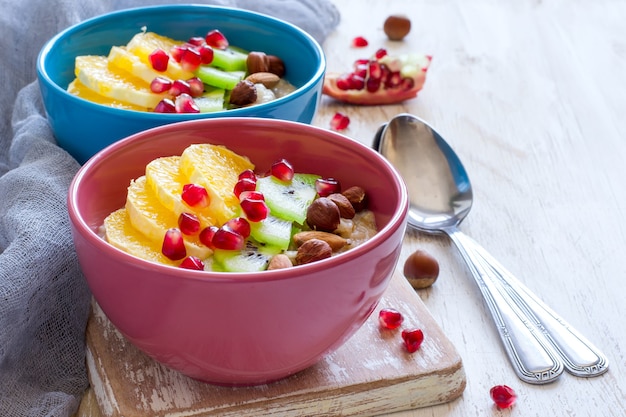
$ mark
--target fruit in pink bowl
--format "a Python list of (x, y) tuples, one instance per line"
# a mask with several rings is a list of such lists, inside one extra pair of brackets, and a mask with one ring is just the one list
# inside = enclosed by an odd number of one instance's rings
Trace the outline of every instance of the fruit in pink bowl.
[[(224, 118), (192, 121), (167, 125), (135, 134), (102, 150), (83, 166), (69, 188), (68, 206), (75, 245), (81, 266), (95, 299), (109, 319), (131, 342), (158, 361), (191, 377), (211, 383), (227, 385), (250, 385), (266, 383), (292, 375), (314, 364), (348, 340), (368, 318), (386, 289), (400, 252), (408, 208), (407, 192), (399, 174), (386, 160), (367, 147), (336, 132), (295, 122), (254, 118)], [(284, 158), (304, 172), (315, 172), (327, 178), (335, 178), (345, 190), (358, 184), (366, 188), (369, 208), (375, 214), (378, 233), (361, 245), (337, 256), (292, 268), (249, 273), (198, 271), (192, 262), (185, 268), (159, 264), (137, 258), (108, 244), (98, 233), (105, 217), (124, 205), (129, 181), (140, 176), (148, 163), (158, 157), (179, 154), (192, 143), (210, 143), (227, 147), (250, 158), (260, 169), (269, 169), (277, 159)]]

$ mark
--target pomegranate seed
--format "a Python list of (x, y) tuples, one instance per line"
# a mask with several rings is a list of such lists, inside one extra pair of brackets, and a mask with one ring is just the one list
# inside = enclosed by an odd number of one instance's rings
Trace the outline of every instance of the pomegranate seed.
[(250, 221), (255, 222), (259, 222), (263, 220), (267, 217), (269, 213), (269, 209), (267, 205), (264, 200), (247, 197), (241, 200), (240, 204), (243, 211), (246, 217)]
[(254, 191), (256, 188), (256, 181), (248, 178), (244, 178), (237, 181), (234, 187), (233, 193), (239, 198), (244, 191)]
[(490, 395), (492, 399), (498, 408), (507, 408), (512, 406), (516, 402), (517, 396), (513, 389), (506, 385), (496, 385), (490, 389)]
[(190, 94), (191, 92), (191, 88), (188, 82), (187, 82), (183, 80), (175, 80), (174, 82), (173, 80), (170, 90), (170, 94), (171, 94), (175, 97), (180, 95), (183, 94)]
[(370, 79), (381, 79), (382, 77), (382, 71), (381, 64), (380, 64), (376, 61), (371, 61), (368, 66), (369, 78)]
[(195, 184), (185, 184), (183, 187), (181, 197), (184, 202), (191, 207), (195, 207), (202, 208), (207, 207), (210, 203), (210, 199), (207, 190), (202, 186)]
[(292, 180), (294, 175), (294, 170), (292, 165), (285, 159), (281, 159), (276, 161), (272, 164), (270, 169), (271, 175), (278, 179), (282, 181), (288, 182)]
[(200, 109), (199, 108), (193, 99), (189, 94), (183, 93), (176, 97), (175, 102), (176, 109), (177, 113), (199, 113)]
[(238, 233), (244, 237), (244, 239), (250, 237), (251, 229), (250, 224), (247, 219), (242, 217), (238, 217), (229, 220), (222, 226)]
[(414, 87), (414, 82), (413, 78), (403, 78), (400, 84), (400, 88), (403, 90), (409, 90)]
[(208, 32), (205, 37), (206, 43), (210, 46), (214, 48), (221, 49), (225, 49), (230, 45), (227, 39), (219, 30), (215, 29)]
[(247, 198), (253, 200), (258, 200), (265, 201), (265, 197), (264, 196), (261, 192), (255, 191), (243, 191), (239, 196), (240, 201)]
[(369, 78), (366, 82), (366, 87), (367, 91), (373, 93), (379, 90), (382, 83), (380, 78)]
[(352, 74), (349, 78), (350, 85), (350, 89), (357, 90), (362, 90), (365, 86), (365, 81), (364, 77), (362, 77), (356, 74)]
[(387, 77), (385, 81), (385, 87), (388, 88), (396, 88), (401, 85), (402, 79), (400, 72), (390, 72)]
[(364, 37), (360, 36), (356, 36), (352, 41), (352, 45), (353, 47), (357, 47), (359, 48), (368, 46), (369, 43)]
[(241, 250), (245, 244), (245, 240), (243, 236), (236, 232), (227, 228), (222, 227), (217, 230), (213, 236), (212, 243), (213, 247), (217, 249), (232, 250)]
[(422, 330), (418, 329), (413, 329), (409, 330), (403, 330), (401, 335), (404, 342), (406, 348), (409, 353), (413, 353), (419, 349), (423, 341), (424, 337)]
[(379, 322), (381, 326), (387, 329), (395, 329), (399, 327), (402, 323), (404, 319), (401, 313), (394, 309), (388, 308), (380, 310), (379, 315)]
[(161, 113), (176, 113), (176, 109), (175, 104), (171, 99), (165, 98), (160, 101), (157, 105), (154, 110), (154, 112)]
[(201, 63), (205, 65), (209, 64), (213, 61), (214, 57), (214, 55), (213, 48), (210, 46), (205, 44), (197, 48), (201, 58)]
[(176, 45), (171, 48), (170, 53), (172, 57), (176, 62), (180, 62), (184, 53), (188, 48), (186, 46), (182, 45)]
[(199, 239), (201, 243), (212, 249), (214, 249), (213, 242), (213, 238), (215, 234), (219, 229), (218, 227), (213, 225), (213, 226), (206, 227), (200, 232)]
[(192, 78), (191, 78), (186, 81), (190, 88), (190, 92), (189, 94), (193, 97), (201, 97), (204, 92), (204, 84), (198, 77), (194, 77)]
[(337, 131), (345, 130), (348, 126), (350, 122), (350, 121), (349, 117), (339, 112), (337, 112), (333, 117), (330, 122), (330, 126), (332, 130), (333, 129)]
[(178, 224), (180, 229), (183, 234), (188, 235), (193, 235), (197, 234), (200, 230), (200, 223), (198, 218), (195, 214), (189, 213), (183, 212), (185, 213), (181, 213), (178, 219)]
[(189, 48), (183, 52), (180, 62), (181, 66), (184, 70), (192, 72), (196, 71), (202, 62), (202, 58), (198, 50), (191, 48)]
[(341, 193), (341, 187), (340, 182), (333, 178), (318, 178), (315, 183), (315, 187), (317, 194), (321, 197), (326, 197), (331, 194), (336, 193)]
[(337, 87), (341, 90), (347, 90), (351, 89), (351, 82), (350, 78), (352, 74), (346, 74), (337, 78), (336, 83)]
[(167, 230), (163, 240), (162, 249), (163, 255), (172, 260), (178, 260), (183, 259), (186, 255), (186, 249), (184, 243), (183, 236), (180, 230), (176, 228), (172, 228)]
[(255, 182), (257, 181), (257, 177), (253, 170), (249, 169), (247, 169), (245, 170), (239, 174), (238, 179), (240, 180), (246, 178), (254, 181)]
[(168, 79), (163, 77), (155, 77), (152, 81), (150, 85), (150, 89), (152, 92), (157, 94), (165, 92), (171, 89), (172, 83), (173, 82)]
[(384, 57), (388, 54), (386, 49), (383, 48), (379, 48), (375, 53), (375, 57), (378, 61), (379, 60)]
[(168, 54), (164, 51), (162, 49), (158, 48), (149, 55), (149, 60), (153, 69), (159, 72), (165, 72), (168, 66), (169, 58)]
[(191, 37), (188, 41), (187, 43), (191, 45), (199, 47), (205, 44), (205, 40), (204, 38), (200, 36), (195, 36), (197, 37)]
[(204, 264), (202, 260), (194, 256), (188, 256), (183, 260), (179, 266), (182, 268), (194, 270), (204, 270)]

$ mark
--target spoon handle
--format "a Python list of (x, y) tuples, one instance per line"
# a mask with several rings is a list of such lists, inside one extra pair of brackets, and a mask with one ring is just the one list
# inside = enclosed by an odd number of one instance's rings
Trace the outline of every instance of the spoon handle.
[(575, 376), (584, 377), (592, 377), (600, 375), (608, 370), (608, 360), (604, 354), (541, 300), (519, 281), (482, 247), (468, 236), (462, 237), (465, 247), (471, 247), (489, 266), (497, 277), (501, 286), (520, 307), (531, 322), (542, 332), (561, 358), (567, 371)]
[(493, 269), (489, 267), (471, 246), (466, 245), (463, 233), (455, 227), (444, 229), (458, 249), (461, 255), (466, 262), (482, 294), (491, 313), (500, 337), (511, 362), (519, 378), (526, 382), (534, 384), (545, 384), (555, 380), (563, 373), (563, 365), (548, 342), (526, 318), (519, 306), (513, 301), (507, 292), (498, 288), (498, 279), (493, 273)]

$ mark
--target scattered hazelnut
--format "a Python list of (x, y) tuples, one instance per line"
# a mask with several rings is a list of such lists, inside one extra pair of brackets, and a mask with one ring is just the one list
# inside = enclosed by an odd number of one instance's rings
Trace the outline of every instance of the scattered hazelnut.
[(340, 236), (333, 233), (326, 232), (320, 231), (303, 231), (296, 233), (293, 237), (293, 241), (295, 245), (299, 247), (307, 241), (313, 239), (317, 239), (322, 240), (329, 244), (329, 245), (334, 252), (344, 247), (348, 242), (348, 240)]
[(291, 259), (287, 255), (283, 254), (276, 254), (271, 258), (267, 269), (270, 270), (282, 269), (289, 268), (293, 266)]
[(307, 210), (306, 221), (308, 226), (313, 230), (331, 232), (335, 230), (340, 223), (340, 218), (341, 218), (339, 209), (335, 203), (326, 197), (320, 197), (313, 201)]
[(246, 79), (254, 84), (263, 84), (266, 88), (270, 89), (276, 86), (280, 81), (280, 77), (270, 72), (257, 72), (249, 75)]
[(298, 265), (307, 264), (331, 257), (332, 255), (332, 250), (329, 244), (322, 240), (318, 239), (312, 239), (305, 242), (299, 247), (295, 258)]
[(429, 287), (437, 280), (439, 273), (439, 263), (434, 257), (424, 250), (417, 250), (407, 258), (404, 264), (404, 275), (406, 278), (415, 289), (421, 289)]
[(284, 76), (286, 71), (284, 62), (278, 56), (272, 55), (267, 55), (269, 69), (267, 70), (281, 78)]
[(269, 61), (267, 55), (263, 52), (259, 52), (253, 51), (248, 53), (247, 59), (246, 63), (247, 65), (248, 74), (251, 74), (259, 72), (268, 72), (269, 68)]
[(340, 216), (343, 218), (350, 219), (354, 218), (355, 214), (355, 209), (347, 198), (342, 194), (338, 193), (334, 193), (327, 196), (330, 200), (334, 202), (338, 207), (340, 212)]
[(356, 212), (360, 212), (367, 207), (367, 197), (364, 189), (358, 186), (354, 186), (345, 190), (342, 194), (349, 200)]
[(253, 103), (257, 100), (257, 92), (254, 83), (247, 80), (241, 80), (235, 87), (231, 92), (230, 97), (230, 103), (239, 106), (244, 106)]
[(399, 15), (391, 15), (385, 20), (383, 29), (385, 33), (389, 39), (395, 41), (399, 41), (403, 39), (410, 31), (411, 27), (411, 22), (409, 18), (405, 16)]

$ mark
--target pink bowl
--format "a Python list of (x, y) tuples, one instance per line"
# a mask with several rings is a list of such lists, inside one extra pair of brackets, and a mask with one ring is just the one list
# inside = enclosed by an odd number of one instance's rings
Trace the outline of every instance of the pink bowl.
[[(358, 142), (334, 132), (295, 122), (252, 118), (229, 118), (191, 121), (159, 127), (130, 136), (100, 151), (79, 170), (69, 189), (68, 206), (74, 240), (81, 267), (96, 300), (112, 323), (135, 345), (161, 363), (193, 378), (222, 385), (250, 385), (266, 383), (291, 375), (312, 365), (347, 341), (362, 325), (375, 308), (387, 286), (400, 253), (408, 209), (408, 199), (405, 185), (396, 170), (380, 155)], [(338, 178), (345, 188), (358, 184), (366, 189), (380, 231), (372, 239), (360, 246), (333, 258), (294, 268), (256, 273), (217, 273), (187, 270), (144, 261), (115, 248), (98, 236), (98, 229), (108, 214), (124, 205), (129, 181), (143, 175), (147, 163), (160, 156), (179, 155), (191, 143), (222, 144), (250, 158), (260, 173), (278, 158), (288, 158), (299, 172), (308, 172)]]

